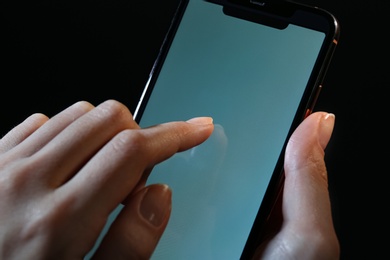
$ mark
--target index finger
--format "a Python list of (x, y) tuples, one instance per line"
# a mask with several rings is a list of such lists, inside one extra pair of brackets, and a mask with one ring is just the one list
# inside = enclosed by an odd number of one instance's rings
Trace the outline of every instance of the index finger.
[[(181, 151), (189, 149), (204, 142), (211, 134), (213, 130), (212, 118), (207, 117), (192, 119), (186, 122), (174, 122), (166, 123), (143, 129), (131, 129), (120, 132), (97, 153), (90, 160), (74, 177), (60, 189), (66, 189), (66, 193), (77, 197), (80, 204), (80, 208), (85, 209), (86, 205), (94, 207), (98, 205), (92, 201), (99, 201), (99, 207), (104, 206), (106, 209), (111, 210), (121, 203), (137, 184), (141, 178), (145, 170)], [(85, 189), (86, 185), (89, 189)]]

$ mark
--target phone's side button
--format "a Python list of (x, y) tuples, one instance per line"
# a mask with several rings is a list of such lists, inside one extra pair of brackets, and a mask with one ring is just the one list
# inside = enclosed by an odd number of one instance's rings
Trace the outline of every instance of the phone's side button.
[(304, 119), (305, 119), (311, 114), (311, 110), (309, 109), (307, 109), (305, 115), (304, 114)]
[(305, 113), (304, 118), (305, 119), (313, 112), (313, 108), (316, 103), (320, 93), (322, 89), (322, 85), (323, 84), (319, 85), (315, 94), (314, 99), (311, 103), (312, 104), (311, 107), (307, 108)]

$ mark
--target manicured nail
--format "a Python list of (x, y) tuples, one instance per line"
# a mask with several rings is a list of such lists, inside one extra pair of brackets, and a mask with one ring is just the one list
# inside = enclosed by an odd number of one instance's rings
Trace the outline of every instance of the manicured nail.
[(335, 119), (335, 115), (332, 113), (327, 113), (327, 115), (323, 118), (326, 120), (330, 118), (331, 119), (334, 121)]
[(329, 141), (332, 134), (335, 122), (335, 115), (331, 113), (327, 113), (323, 118), (319, 132), (318, 137), (319, 135), (319, 141), (323, 149), (326, 147)]
[(197, 125), (208, 125), (213, 123), (213, 118), (211, 117), (197, 117), (187, 120), (187, 123), (189, 123)]
[(172, 194), (171, 190), (167, 185), (163, 184), (157, 184), (149, 187), (146, 192), (141, 202), (140, 208), (140, 212), (143, 218), (147, 221), (154, 226), (159, 227), (164, 221), (167, 217), (171, 209), (171, 198)]

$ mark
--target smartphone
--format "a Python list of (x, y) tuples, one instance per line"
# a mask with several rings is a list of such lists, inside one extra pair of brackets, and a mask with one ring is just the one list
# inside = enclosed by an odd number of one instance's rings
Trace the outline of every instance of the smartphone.
[(172, 212), (168, 225), (151, 259), (248, 259), (252, 255), (265, 224), (283, 184), (283, 161), (286, 144), (293, 131), (306, 116), (311, 113), (321, 89), (324, 78), (339, 38), (339, 24), (333, 15), (322, 9), (288, 1), (248, 0), (181, 0), (134, 114), (135, 119), (142, 128), (169, 121), (185, 120), (198, 116), (212, 116), (216, 127), (209, 139), (199, 146), (177, 154), (154, 167), (147, 183), (167, 183), (173, 190)]

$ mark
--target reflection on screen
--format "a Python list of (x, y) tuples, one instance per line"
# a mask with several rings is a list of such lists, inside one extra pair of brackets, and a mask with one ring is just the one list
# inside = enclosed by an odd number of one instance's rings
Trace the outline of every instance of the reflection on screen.
[(283, 145), (324, 37), (322, 33), (290, 25), (284, 31), (237, 19), (223, 14), (221, 6), (200, 0), (191, 0), (189, 4), (140, 123), (144, 127), (167, 121), (186, 120), (196, 116), (213, 116), (216, 130), (206, 142), (199, 146), (178, 154), (155, 167), (147, 183), (167, 183), (173, 190), (173, 206), (170, 222), (153, 256), (156, 259), (239, 259)]

